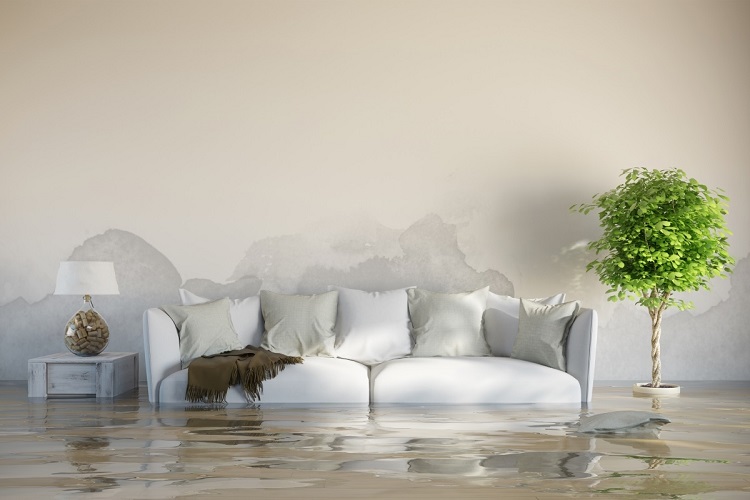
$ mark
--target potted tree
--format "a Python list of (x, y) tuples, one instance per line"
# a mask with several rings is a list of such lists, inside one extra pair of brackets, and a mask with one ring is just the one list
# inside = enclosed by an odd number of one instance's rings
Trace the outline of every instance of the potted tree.
[(599, 239), (589, 243), (588, 248), (596, 253), (597, 258), (587, 265), (587, 271), (594, 270), (603, 284), (609, 287), (607, 291), (609, 301), (619, 301), (628, 298), (647, 308), (651, 319), (651, 347), (652, 369), (651, 382), (634, 385), (634, 392), (652, 394), (679, 393), (679, 386), (663, 384), (661, 378), (660, 341), (663, 313), (669, 306), (684, 310), (694, 307), (691, 302), (675, 297), (676, 293), (710, 288), (710, 280), (715, 277), (725, 278), (735, 263), (728, 251), (728, 237), (731, 233), (724, 222), (729, 200), (720, 190), (712, 190), (677, 169), (662, 170), (641, 168), (623, 170), (625, 182), (606, 193), (594, 195), (592, 202), (572, 206), (570, 210), (586, 214), (596, 210), (603, 233)]

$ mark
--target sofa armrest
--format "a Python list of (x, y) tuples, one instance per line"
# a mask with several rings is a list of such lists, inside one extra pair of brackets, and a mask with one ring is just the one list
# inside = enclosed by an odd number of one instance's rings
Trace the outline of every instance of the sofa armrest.
[(581, 388), (581, 401), (586, 404), (592, 400), (598, 325), (598, 317), (595, 310), (583, 308), (575, 319), (571, 327), (567, 343), (567, 372), (579, 381)]
[(152, 308), (144, 312), (143, 319), (144, 353), (145, 357), (147, 381), (149, 400), (152, 404), (158, 403), (159, 387), (161, 381), (169, 375), (181, 369), (179, 343), (179, 336), (173, 321), (162, 309)]

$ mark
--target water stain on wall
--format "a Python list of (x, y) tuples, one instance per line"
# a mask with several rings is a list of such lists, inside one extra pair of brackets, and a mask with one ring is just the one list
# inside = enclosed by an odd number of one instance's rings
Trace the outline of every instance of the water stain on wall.
[(182, 287), (202, 297), (216, 299), (226, 297), (233, 299), (239, 299), (259, 294), (263, 282), (260, 278), (253, 276), (245, 276), (235, 281), (225, 284), (220, 284), (211, 280), (198, 278), (190, 279), (185, 282)]
[[(94, 305), (110, 324), (112, 334), (107, 351), (142, 351), (142, 314), (150, 307), (179, 302), (178, 288), (183, 287), (199, 295), (210, 298), (224, 297), (239, 298), (257, 294), (261, 288), (290, 293), (317, 293), (325, 291), (330, 284), (368, 289), (391, 289), (409, 285), (417, 285), (437, 291), (463, 291), (488, 286), (497, 293), (513, 294), (513, 286), (505, 276), (494, 270), (478, 272), (466, 263), (466, 256), (458, 246), (456, 226), (444, 223), (438, 216), (429, 215), (400, 233), (375, 224), (358, 224), (358, 231), (327, 239), (324, 243), (307, 237), (285, 236), (263, 240), (254, 244), (237, 268), (233, 282), (221, 284), (205, 279), (190, 279), (184, 282), (168, 258), (140, 237), (130, 232), (114, 229), (88, 239), (71, 253), (69, 260), (113, 260), (121, 293), (117, 296), (94, 297)], [(81, 304), (81, 298), (49, 295), (33, 305), (20, 298), (0, 308), (0, 322), (7, 330), (6, 348), (0, 354), (0, 379), (26, 379), (28, 359), (63, 350), (63, 326)], [(141, 362), (141, 378), (146, 375)]]
[[(384, 290), (414, 285), (440, 292), (466, 291), (488, 286), (495, 293), (513, 295), (514, 286), (506, 276), (495, 270), (478, 271), (469, 265), (457, 239), (457, 227), (429, 214), (403, 231), (390, 230), (374, 223), (360, 223), (356, 231), (331, 235), (321, 240), (299, 235), (283, 236), (261, 240), (252, 244), (245, 257), (237, 266), (230, 282), (225, 284), (197, 278), (184, 281), (168, 258), (140, 237), (130, 232), (114, 229), (88, 239), (72, 251), (69, 260), (109, 260), (114, 262), (121, 295), (94, 297), (95, 306), (110, 324), (112, 336), (107, 350), (143, 352), (142, 315), (147, 308), (179, 302), (178, 288), (183, 287), (207, 298), (229, 297), (236, 298), (256, 295), (261, 288), (287, 293), (320, 293), (332, 284), (367, 290)], [(680, 313), (665, 319), (663, 352), (664, 376), (676, 379), (750, 379), (748, 329), (750, 310), (746, 307), (750, 280), (750, 263), (747, 258), (737, 262), (729, 298), (703, 314)], [(0, 380), (21, 380), (27, 377), (27, 359), (63, 350), (63, 326), (81, 304), (81, 297), (49, 295), (32, 305), (20, 298), (0, 307), (4, 347), (0, 352)], [(612, 318), (600, 327), (596, 378), (611, 380), (645, 379), (650, 372), (648, 321), (644, 312), (625, 304), (617, 307)], [(145, 368), (141, 362), (141, 379), (145, 378)]]
[[(102, 234), (89, 238), (80, 246), (74, 249), (68, 260), (100, 260), (113, 261), (120, 291), (120, 296), (93, 296), (94, 307), (104, 316), (110, 326), (111, 335), (107, 351), (126, 351), (143, 353), (142, 328), (142, 314), (148, 308), (167, 303), (175, 303), (180, 299), (177, 292), (182, 280), (177, 270), (165, 256), (137, 235), (126, 231), (111, 229)], [(65, 323), (82, 305), (82, 297), (49, 295), (32, 305), (20, 298), (0, 308), (0, 322), (3, 326), (4, 349), (0, 350), (0, 379), (5, 380), (27, 379), (27, 359), (66, 350), (63, 341)], [(145, 376), (145, 368), (141, 362), (141, 376)]]
[(337, 285), (371, 291), (394, 289), (414, 285), (440, 292), (461, 292), (488, 286), (495, 293), (513, 295), (514, 286), (506, 276), (495, 270), (478, 271), (467, 264), (464, 252), (459, 248), (456, 225), (445, 223), (438, 215), (427, 215), (393, 238), (395, 232), (371, 223), (370, 229), (344, 235), (339, 238), (326, 238), (321, 241), (304, 235), (284, 236), (264, 239), (253, 244), (232, 275), (236, 281), (223, 285), (207, 280), (188, 280), (183, 287), (204, 297), (215, 298), (227, 296), (234, 298), (253, 295), (261, 288), (282, 293), (314, 294), (327, 291), (327, 285)]
[[(387, 227), (367, 217), (356, 216), (346, 221), (341, 220), (325, 222), (321, 222), (318, 226), (309, 228), (305, 234), (284, 235), (261, 239), (252, 243), (230, 277), (230, 280), (238, 280), (252, 275), (263, 280), (263, 288), (281, 293), (298, 293), (301, 276), (311, 267), (320, 267), (341, 270), (347, 270), (368, 260), (378, 258), (391, 259), (404, 254), (398, 239), (404, 231)], [(322, 283), (323, 288), (330, 283)]]
[(300, 279), (299, 288), (305, 293), (310, 293), (322, 284), (333, 284), (366, 290), (380, 290), (398, 288), (415, 285), (438, 292), (461, 292), (489, 286), (491, 291), (501, 294), (513, 295), (514, 286), (506, 276), (495, 270), (478, 271), (467, 264), (465, 255), (458, 245), (456, 225), (444, 223), (438, 215), (429, 215), (415, 223), (400, 235), (398, 240), (402, 251), (402, 255), (390, 258), (374, 257), (346, 270), (340, 270), (317, 266), (313, 266), (306, 270)]

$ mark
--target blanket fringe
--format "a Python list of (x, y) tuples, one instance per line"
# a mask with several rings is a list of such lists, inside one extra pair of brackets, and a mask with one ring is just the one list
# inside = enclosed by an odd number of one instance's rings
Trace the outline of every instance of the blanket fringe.
[(225, 403), (226, 391), (218, 390), (213, 390), (192, 386), (189, 385), (186, 390), (186, 399), (191, 402), (196, 403), (217, 404), (221, 404)]
[(229, 385), (235, 385), (240, 383), (241, 382), (240, 377), (238, 364), (235, 362), (233, 365), (232, 373), (231, 373), (229, 381)]
[(299, 357), (287, 357), (287, 358), (276, 360), (271, 365), (266, 367), (262, 372), (258, 370), (246, 370), (243, 376), (242, 385), (246, 395), (254, 401), (259, 400), (263, 391), (262, 382), (275, 377), (288, 365), (303, 363), (303, 358)]

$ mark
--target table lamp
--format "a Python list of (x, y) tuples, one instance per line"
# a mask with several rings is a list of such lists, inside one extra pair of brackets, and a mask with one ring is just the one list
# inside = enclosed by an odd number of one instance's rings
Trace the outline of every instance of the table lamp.
[(83, 356), (96, 356), (106, 348), (109, 338), (109, 328), (105, 320), (94, 308), (91, 295), (115, 295), (119, 294), (113, 262), (89, 261), (66, 261), (60, 263), (54, 295), (78, 295), (83, 297), (84, 303), (82, 309), (75, 313), (68, 322), (65, 329), (65, 344), (69, 351), (76, 355)]

